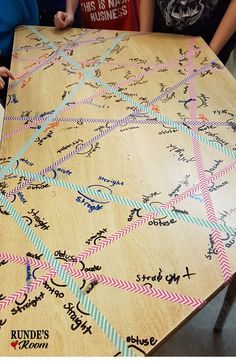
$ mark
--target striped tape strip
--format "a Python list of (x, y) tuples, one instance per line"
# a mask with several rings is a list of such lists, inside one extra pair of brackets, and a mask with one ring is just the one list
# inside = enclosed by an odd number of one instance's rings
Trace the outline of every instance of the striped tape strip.
[[(191, 306), (195, 308), (199, 308), (204, 306), (207, 302), (205, 300), (184, 295), (179, 293), (171, 292), (165, 290), (153, 288), (135, 283), (122, 280), (117, 278), (109, 277), (102, 275), (78, 270), (71, 268), (67, 268), (67, 271), (70, 276), (74, 278), (81, 278), (87, 281), (98, 281), (100, 284), (108, 286), (143, 295), (161, 299), (168, 301), (182, 304)], [(51, 265), (47, 266), (43, 261), (40, 267), (40, 261), (35, 262), (28, 258), (22, 256), (18, 256), (2, 253), (0, 253), (0, 260), (3, 259), (20, 264), (27, 265), (27, 262), (32, 267), (36, 266), (45, 270), (51, 269)]]
[[(21, 75), (18, 76), (16, 81), (11, 83), (8, 88), (8, 90), (14, 89), (14, 88), (20, 84), (26, 79), (34, 73), (39, 70), (43, 68), (49, 63), (53, 61), (54, 62), (55, 62), (57, 57), (58, 57), (58, 55), (55, 51), (55, 53), (51, 55), (45, 59), (41, 59), (40, 62), (39, 60), (35, 66), (33, 66)], [(87, 34), (85, 33), (81, 33), (77, 38), (77, 39), (75, 42), (75, 43), (81, 39)], [(66, 51), (67, 50), (66, 46), (68, 45), (66, 45), (61, 49)], [(90, 32), (92, 31), (87, 31)]]
[[(61, 103), (53, 112), (47, 119), (41, 128), (36, 131), (27, 142), (18, 152), (15, 156), (13, 156), (9, 162), (9, 167), (13, 166), (16, 161), (22, 156), (34, 141), (42, 132), (48, 125), (48, 124), (54, 120), (54, 119), (61, 111), (69, 101), (78, 91), (84, 84), (86, 78), (83, 78), (76, 87), (68, 94), (67, 95)], [(120, 42), (123, 39), (124, 35), (122, 32), (115, 40), (111, 46), (111, 47), (106, 50), (101, 56), (99, 60), (96, 65), (92, 68), (92, 72), (95, 72), (102, 63), (110, 54)], [(1, 179), (5, 176), (1, 174), (0, 174), (0, 179)]]
[[(201, 191), (208, 220), (212, 223), (217, 222), (217, 219), (212, 200), (207, 185), (206, 179), (200, 146), (199, 141), (193, 138), (192, 140), (194, 156), (196, 168), (200, 184)], [(225, 281), (229, 281), (232, 276), (232, 272), (222, 239), (218, 230), (213, 229), (211, 232), (214, 244), (217, 249), (218, 253), (218, 257), (221, 270)], [(193, 62), (193, 58), (194, 40), (191, 38), (189, 48), (190, 60), (189, 65), (190, 73), (193, 72), (194, 67)], [(192, 100), (196, 100), (196, 94), (194, 84), (194, 80), (191, 80), (189, 84), (189, 95)], [(192, 101), (190, 105), (190, 112), (191, 120), (196, 120), (196, 101)], [(197, 132), (197, 127), (193, 125), (193, 130)]]
[[(224, 148), (220, 144), (216, 143), (211, 143), (207, 138), (200, 135), (196, 132), (188, 128), (182, 124), (179, 124), (171, 120), (167, 117), (163, 115), (160, 115), (146, 106), (134, 100), (125, 94), (119, 91), (114, 87), (111, 86), (99, 78), (95, 77), (90, 71), (82, 68), (79, 63), (72, 59), (66, 54), (62, 51), (58, 50), (55, 44), (43, 35), (38, 32), (34, 27), (30, 26), (29, 27), (32, 31), (43, 40), (48, 42), (48, 44), (53, 50), (57, 50), (59, 54), (71, 64), (77, 67), (86, 77), (91, 79), (98, 84), (108, 91), (116, 95), (117, 97), (122, 99), (129, 103), (133, 106), (138, 110), (144, 112), (152, 117), (157, 119), (165, 124), (176, 128), (192, 138), (202, 142), (208, 146), (212, 147), (217, 150), (234, 159), (236, 159), (236, 154), (234, 151)], [(212, 62), (203, 66), (199, 69), (195, 71), (188, 77), (183, 81), (178, 82), (182, 84), (190, 82), (192, 78), (211, 68), (213, 63), (215, 62), (215, 58)], [(160, 97), (158, 96), (151, 102), (156, 102)], [(170, 87), (168, 91), (172, 91), (173, 87)], [(167, 90), (165, 93), (167, 94)]]
[(168, 210), (162, 207), (154, 207), (145, 203), (129, 199), (125, 197), (114, 195), (100, 191), (92, 190), (88, 188), (72, 183), (57, 179), (52, 179), (41, 175), (26, 171), (21, 171), (18, 169), (14, 169), (0, 165), (0, 169), (8, 173), (13, 172), (15, 175), (24, 176), (27, 178), (38, 180), (61, 187), (70, 189), (74, 191), (79, 192), (90, 195), (110, 201), (130, 206), (138, 209), (140, 208), (148, 211), (166, 215), (169, 217), (208, 228), (213, 228), (220, 231), (231, 233), (235, 233), (236, 231), (233, 227), (231, 227), (206, 220), (188, 215)]
[[(73, 156), (78, 154), (87, 147), (99, 140), (106, 135), (111, 132), (123, 123), (126, 119), (124, 119), (117, 122), (117, 123), (105, 130), (103, 130), (98, 134), (96, 135), (91, 139), (80, 146), (71, 151), (70, 153), (55, 161), (54, 163), (43, 169), (39, 172), (39, 175), (43, 175), (48, 172), (59, 166), (59, 165), (73, 157)], [(5, 194), (7, 198), (8, 197), (15, 194), (19, 191), (23, 189), (23, 188), (31, 183), (33, 179), (31, 179), (23, 182), (17, 186), (17, 187), (10, 191)]]
[[(119, 240), (141, 226), (154, 218), (158, 214), (154, 213), (149, 213), (142, 217), (133, 221), (113, 234), (106, 238), (96, 243), (96, 245), (90, 247), (86, 250), (82, 252), (77, 256), (77, 260), (80, 261), (84, 260), (94, 254), (98, 252), (112, 243)], [(177, 204), (198, 191), (200, 188), (200, 184), (196, 184), (196, 185), (188, 189), (164, 204), (162, 208), (170, 208)], [(225, 175), (236, 168), (236, 162), (233, 163), (225, 167), (206, 179), (207, 183), (211, 183), (221, 177)], [(12, 169), (13, 174), (15, 169)], [(70, 264), (70, 267), (74, 265)]]
[[(6, 209), (11, 215), (13, 219), (23, 232), (31, 241), (37, 250), (43, 255), (45, 259), (51, 266), (56, 272), (59, 277), (68, 287), (74, 295), (81, 303), (85, 310), (85, 311), (89, 312), (91, 316), (104, 333), (111, 341), (118, 350), (121, 351), (124, 356), (135, 356), (134, 352), (130, 349), (128, 347), (125, 341), (111, 325), (105, 317), (97, 308), (83, 291), (79, 288), (77, 284), (68, 274), (66, 269), (54, 258), (52, 254), (48, 248), (36, 234), (30, 226), (23, 220), (21, 216), (18, 212), (2, 193), (0, 193), (0, 200)], [(3, 306), (2, 301), (0, 301), (0, 310)], [(29, 288), (29, 285), (26, 287)]]
[[(103, 315), (99, 313), (99, 317), (97, 320), (97, 309), (92, 303), (92, 313), (91, 315), (99, 326), (109, 338), (118, 349), (126, 356), (133, 356), (134, 354), (127, 346), (125, 342), (108, 322)], [(11, 159), (8, 165), (12, 166), (17, 159), (23, 154), (35, 139), (46, 127), (52, 120), (59, 113), (69, 100), (70, 98), (74, 96), (79, 89), (84, 83), (84, 78), (71, 92), (58, 107), (49, 117), (47, 121), (41, 129), (36, 132), (17, 154), (16, 156)], [(1, 199), (3, 198), (5, 201), (4, 205), (7, 205), (9, 209), (11, 214), (13, 212), (13, 217), (16, 222), (22, 229), (25, 233), (27, 231), (27, 236), (31, 239), (33, 230), (28, 231), (24, 229), (27, 226), (24, 221), (22, 221), (20, 216), (3, 195), (1, 195)], [(95, 67), (93, 67), (92, 71), (95, 71), (101, 64), (109, 55), (116, 46), (117, 46), (124, 36), (122, 32), (115, 40), (112, 45), (107, 51), (103, 53)], [(37, 243), (35, 245), (36, 248), (39, 247), (47, 250), (47, 255), (44, 254), (46, 260), (50, 255), (49, 251), (43, 243), (36, 239)], [(72, 279), (69, 279), (71, 285), (71, 289), (73, 288), (75, 295), (81, 294), (81, 292), (77, 286)], [(65, 270), (60, 270), (60, 276), (67, 279), (70, 277), (65, 274)], [(86, 302), (87, 297), (83, 294), (81, 297), (81, 303), (84, 305)], [(4, 177), (0, 173), (0, 178)], [(91, 302), (89, 300), (89, 306), (91, 306)], [(102, 325), (101, 322), (101, 315), (102, 317)], [(60, 264), (57, 267), (59, 268)], [(106, 321), (106, 324), (103, 322)], [(109, 330), (106, 328), (109, 327)]]
[[(44, 121), (45, 117), (40, 118), (32, 117), (24, 117), (8, 116), (4, 117), (4, 121), (25, 121), (30, 122), (21, 127), (17, 128), (6, 134), (2, 135), (2, 140), (13, 137), (21, 132), (34, 126), (41, 125)], [(68, 118), (56, 117), (53, 122), (68, 123), (72, 122), (75, 123), (81, 122), (82, 123), (97, 123), (101, 124), (114, 123), (118, 121), (117, 119), (102, 119), (80, 118)], [(205, 126), (222, 127), (226, 127), (230, 128), (231, 126), (228, 122), (214, 121), (209, 121), (205, 122), (197, 121), (185, 121), (184, 124), (190, 126), (194, 125), (201, 127)], [(162, 124), (160, 121), (151, 119), (139, 119), (131, 115), (129, 119), (126, 124), (143, 125), (151, 125)], [(184, 123), (181, 121), (175, 120), (176, 123)], [(236, 127), (236, 123), (232, 122), (233, 127), (235, 123), (235, 129)]]

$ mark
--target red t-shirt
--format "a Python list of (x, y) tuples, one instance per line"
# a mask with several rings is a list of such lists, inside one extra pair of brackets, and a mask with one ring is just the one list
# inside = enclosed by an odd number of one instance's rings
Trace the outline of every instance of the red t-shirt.
[(81, 17), (84, 28), (104, 29), (123, 30), (128, 30), (139, 31), (139, 0), (96, 0), (92, 1), (84, 0), (79, 0), (80, 10)]

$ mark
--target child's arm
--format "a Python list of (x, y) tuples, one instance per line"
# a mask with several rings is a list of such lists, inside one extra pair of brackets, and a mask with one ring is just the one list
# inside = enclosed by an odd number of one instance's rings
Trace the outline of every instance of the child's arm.
[(140, 31), (143, 32), (152, 32), (153, 28), (154, 17), (155, 11), (155, 6), (156, 0), (140, 0)]
[(57, 29), (61, 29), (60, 30), (70, 26), (73, 25), (74, 21), (74, 15), (76, 10), (78, 6), (78, 0), (67, 0), (66, 5), (66, 12), (58, 11), (56, 15), (54, 17), (54, 23)]
[(231, 0), (231, 1), (226, 12), (219, 25), (210, 43), (210, 46), (215, 53), (217, 55), (221, 50), (236, 30), (236, 0)]
[(15, 79), (13, 74), (5, 67), (0, 67), (0, 89), (3, 89), (5, 85), (5, 82), (2, 77), (10, 77), (11, 79)]

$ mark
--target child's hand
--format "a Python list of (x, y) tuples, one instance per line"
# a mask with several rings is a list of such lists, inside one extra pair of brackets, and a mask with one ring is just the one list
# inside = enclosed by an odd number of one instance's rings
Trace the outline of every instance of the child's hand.
[(11, 79), (15, 79), (13, 74), (5, 67), (0, 67), (0, 89), (3, 89), (5, 85), (5, 82), (2, 77), (10, 77)]
[(65, 29), (63, 28), (70, 27), (74, 22), (74, 16), (73, 14), (64, 12), (58, 11), (56, 15), (54, 17), (54, 23), (56, 28), (60, 30)]

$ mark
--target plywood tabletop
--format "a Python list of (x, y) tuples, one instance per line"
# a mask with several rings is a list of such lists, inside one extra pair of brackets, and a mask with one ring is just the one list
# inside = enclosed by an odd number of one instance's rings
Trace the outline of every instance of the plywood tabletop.
[(234, 79), (200, 38), (166, 35), (75, 29), (59, 32), (52, 28), (32, 27), (21, 27), (16, 30), (12, 60), (12, 71), (17, 79), (9, 84), (0, 157), (1, 192), (0, 197), (0, 327), (1, 355), (14, 356), (120, 356), (147, 355), (229, 282), (236, 269), (235, 219), (236, 211), (235, 159), (236, 155), (235, 132), (235, 106), (236, 84)]

